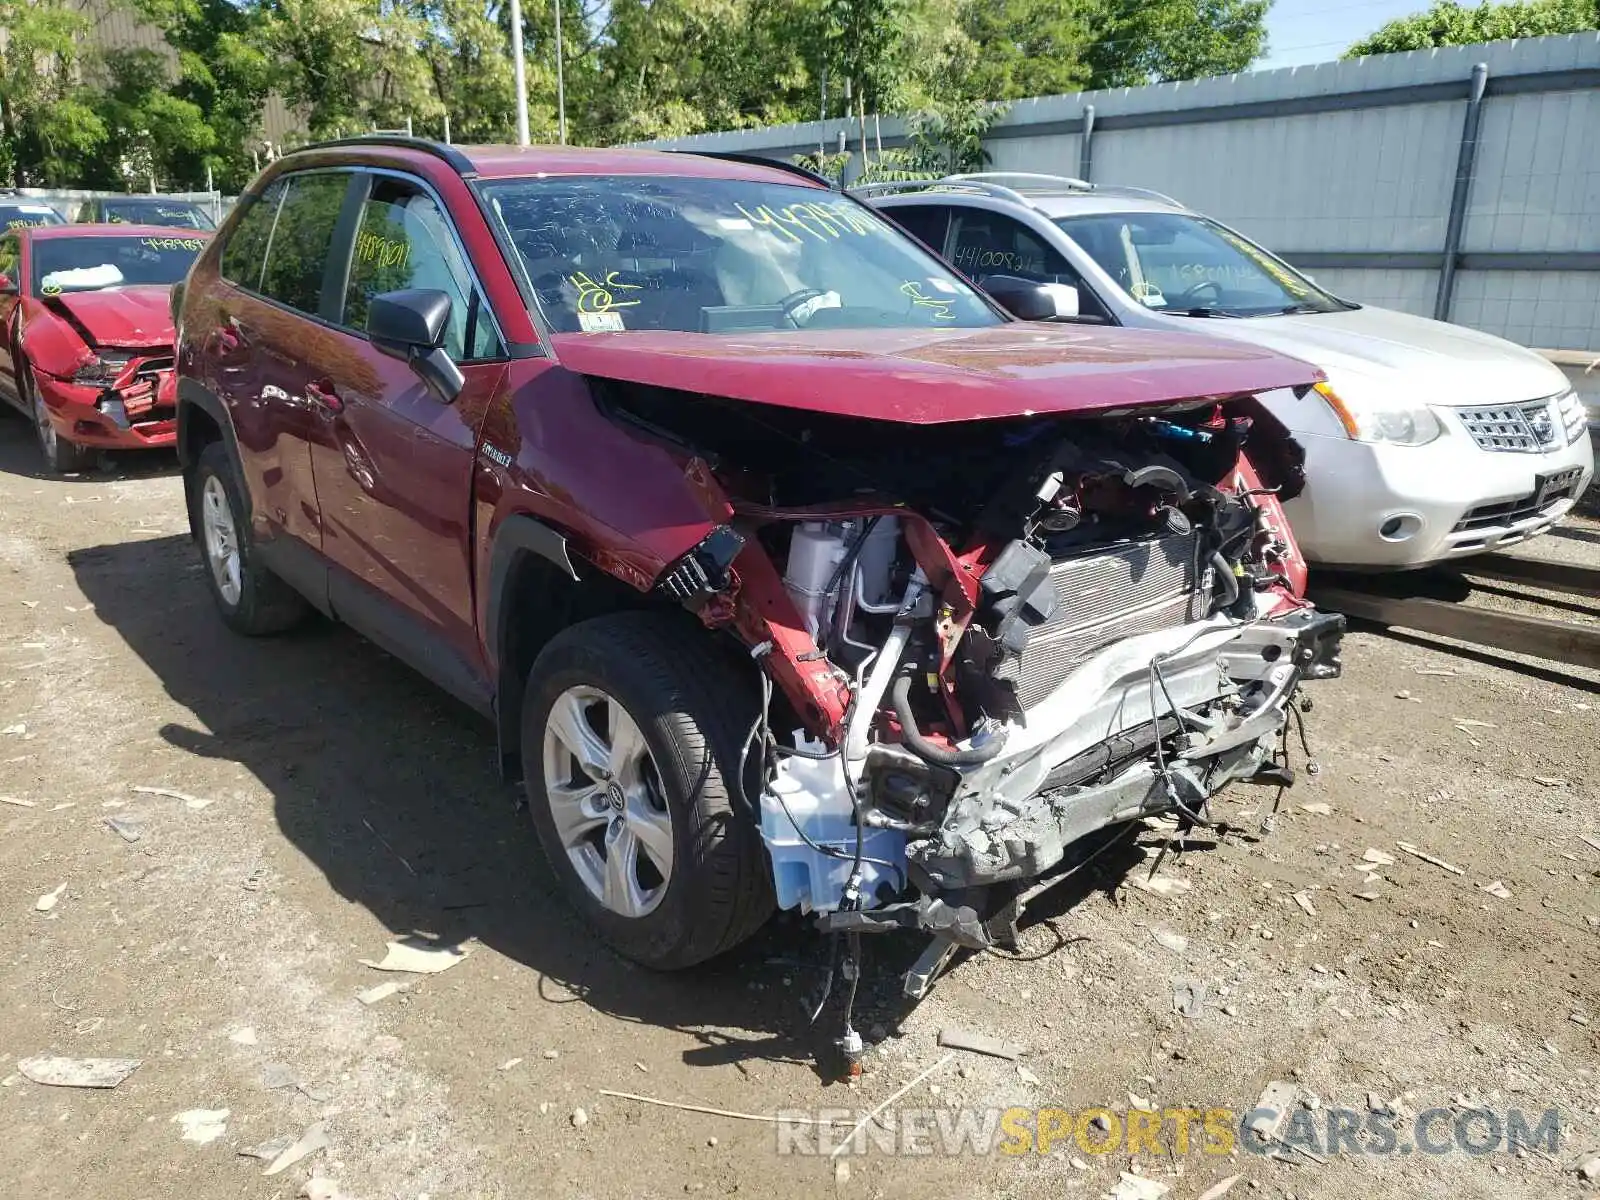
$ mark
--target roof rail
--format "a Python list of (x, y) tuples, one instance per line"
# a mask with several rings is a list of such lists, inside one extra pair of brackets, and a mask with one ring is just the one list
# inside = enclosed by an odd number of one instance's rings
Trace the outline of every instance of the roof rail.
[(676, 154), (686, 154), (746, 165), (764, 166), (801, 176), (813, 182), (821, 183), (832, 190), (840, 190), (837, 182), (809, 169), (788, 161), (764, 157), (756, 154), (728, 151), (710, 151), (673, 148), (665, 152)]
[(859, 198), (869, 198), (880, 195), (890, 195), (913, 191), (944, 192), (962, 192), (990, 196), (1027, 207), (1032, 207), (1031, 201), (1013, 189), (979, 180), (951, 176), (943, 178), (920, 181), (889, 181), (859, 185), (849, 189), (851, 193)]
[(469, 158), (454, 146), (441, 142), (399, 134), (374, 133), (313, 143), (297, 148), (289, 153), (332, 148), (368, 146), (415, 150), (430, 154), (444, 161), (464, 177), (475, 176), (476, 169)]
[[(1011, 180), (1017, 182), (1019, 191), (1026, 190), (1028, 184), (1047, 184), (1073, 191), (1092, 192), (1105, 195), (1116, 195), (1151, 199), (1182, 208), (1181, 202), (1163, 193), (1150, 189), (1131, 186), (1098, 184), (1072, 177), (1020, 172), (982, 172), (972, 174), (951, 176), (950, 179), (985, 181)], [(1041, 187), (1035, 190), (1049, 190)]]
[(1078, 178), (1027, 172), (977, 172), (946, 177), (953, 180), (991, 182), (1014, 181), (1014, 190), (1020, 191), (1032, 185), (1049, 185), (1051, 189), (1063, 188), (1074, 191), (1087, 191), (1096, 189), (1094, 184)]
[(1180, 208), (1186, 207), (1179, 201), (1168, 195), (1152, 189), (1123, 185), (1095, 185), (1094, 190), (1099, 194), (1137, 198), (1151, 199)]

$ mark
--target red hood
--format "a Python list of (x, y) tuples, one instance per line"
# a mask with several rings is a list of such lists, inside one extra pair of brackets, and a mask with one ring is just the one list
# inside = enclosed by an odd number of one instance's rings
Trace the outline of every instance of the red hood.
[(792, 408), (918, 424), (930, 424), (1056, 412), (1089, 412), (1206, 397), (1223, 397), (1310, 384), (1324, 377), (1317, 367), (1267, 350), (1199, 334), (1136, 331), (1087, 326), (1012, 323), (976, 330), (883, 329), (719, 335), (651, 331), (555, 335), (554, 348), (561, 364), (578, 373)]
[(162, 286), (144, 286), (61, 294), (43, 298), (42, 303), (46, 310), (68, 322), (90, 345), (145, 348), (172, 344), (175, 336), (169, 304), (170, 289)]

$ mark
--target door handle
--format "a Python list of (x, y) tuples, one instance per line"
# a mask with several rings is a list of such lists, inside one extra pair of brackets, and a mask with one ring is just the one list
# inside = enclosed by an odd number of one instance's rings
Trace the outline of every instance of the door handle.
[(313, 382), (307, 384), (305, 390), (306, 398), (313, 404), (333, 413), (343, 412), (344, 404), (331, 384), (323, 382)]

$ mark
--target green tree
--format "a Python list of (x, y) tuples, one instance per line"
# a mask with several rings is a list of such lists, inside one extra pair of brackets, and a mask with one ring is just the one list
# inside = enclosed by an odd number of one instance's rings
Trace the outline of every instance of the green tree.
[(1344, 57), (1352, 57), (1585, 31), (1600, 28), (1600, 0), (1536, 0), (1497, 4), (1486, 1), (1476, 6), (1464, 6), (1449, 0), (1441, 0), (1426, 11), (1392, 21), (1350, 47)]
[(1127, 87), (1231, 73), (1244, 70), (1266, 50), (1265, 16), (1272, 0), (1104, 0), (1089, 11), (1092, 40), (1085, 56), (1090, 88)]
[(466, 142), (510, 141), (515, 135), (515, 96), (508, 35), (497, 19), (500, 5), (492, 0), (429, 0), (414, 12), (423, 26), (421, 53), (427, 66), (433, 91), (450, 120), (451, 139)]
[(171, 90), (172, 95), (197, 107), (214, 136), (211, 149), (195, 154), (175, 153), (172, 166), (176, 181), (194, 188), (203, 187), (209, 167), (216, 186), (227, 191), (241, 189), (253, 173), (262, 112), (273, 82), (274, 66), (265, 46), (265, 14), (258, 6), (223, 0), (132, 0), (135, 12), (161, 30), (178, 57), (177, 79)]
[(418, 51), (428, 32), (426, 21), (407, 10), (367, 0), (258, 0), (263, 17), (262, 46), (275, 66), (275, 82), (287, 102), (304, 114), (312, 140), (363, 132), (375, 125), (391, 127), (412, 121), (437, 120), (444, 110), (433, 90), (429, 66)]
[(216, 135), (199, 106), (173, 92), (169, 62), (158, 52), (144, 48), (105, 52), (97, 67), (103, 81), (83, 95), (104, 126), (105, 139), (78, 160), (76, 186), (139, 190), (149, 187), (182, 187), (199, 182), (192, 177), (194, 167), (216, 148)]
[(61, 0), (0, 0), (0, 28), (7, 34), (0, 55), (0, 168), (14, 185), (33, 184), (60, 185), (71, 181), (83, 156), (93, 153), (106, 139), (106, 128), (92, 106), (86, 102), (81, 81), (83, 41), (89, 26), (83, 15)]
[(1004, 100), (1065, 93), (1083, 88), (1090, 81), (1090, 69), (1084, 57), (1091, 38), (1091, 23), (1084, 7), (1053, 0), (975, 0), (964, 7), (959, 24), (968, 43), (960, 84), (961, 94), (977, 99)]

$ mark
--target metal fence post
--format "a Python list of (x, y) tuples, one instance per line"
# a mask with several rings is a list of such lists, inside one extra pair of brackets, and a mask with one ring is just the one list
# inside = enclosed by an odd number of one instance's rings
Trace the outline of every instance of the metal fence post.
[(1095, 106), (1090, 104), (1085, 106), (1080, 146), (1080, 159), (1078, 177), (1085, 181), (1092, 181), (1092, 142), (1095, 120)]
[(1456, 175), (1450, 204), (1440, 276), (1434, 311), (1435, 320), (1447, 321), (1450, 316), (1454, 287), (1479, 136), (1483, 100), (1488, 76), (1487, 63), (1477, 63), (1472, 70), (1468, 105), (1463, 124)]

